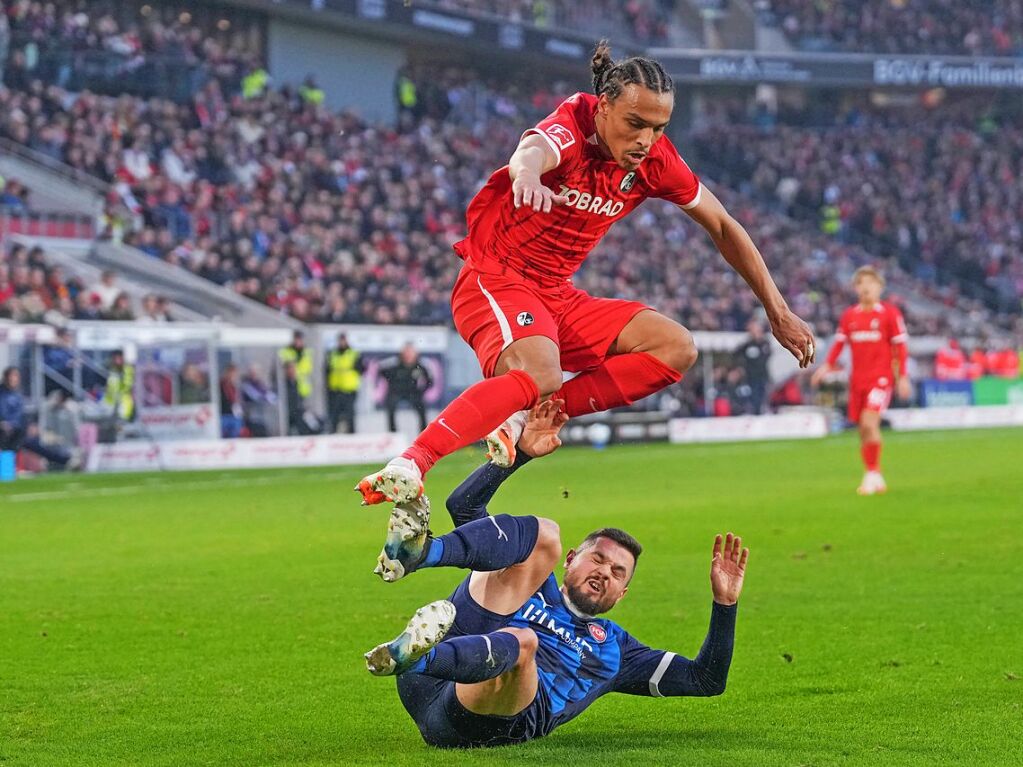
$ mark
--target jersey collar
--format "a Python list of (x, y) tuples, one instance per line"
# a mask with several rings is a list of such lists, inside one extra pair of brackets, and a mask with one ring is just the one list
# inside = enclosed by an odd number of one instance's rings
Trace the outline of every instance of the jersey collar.
[(568, 595), (564, 590), (560, 590), (561, 597), (566, 607), (572, 615), (581, 620), (592, 620), (595, 616), (586, 613), (582, 611), (573, 603)]

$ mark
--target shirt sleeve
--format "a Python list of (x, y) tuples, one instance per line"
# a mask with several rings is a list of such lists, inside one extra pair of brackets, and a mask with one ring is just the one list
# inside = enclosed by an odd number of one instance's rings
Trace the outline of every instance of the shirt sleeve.
[(895, 344), (905, 344), (908, 339), (908, 334), (902, 312), (896, 306), (889, 306), (889, 310), (891, 342)]
[(832, 366), (836, 363), (848, 338), (848, 313), (846, 312), (841, 316), (838, 327), (834, 336), (833, 341), (826, 358), (826, 364)]
[(579, 158), (585, 138), (582, 134), (575, 116), (577, 94), (562, 102), (556, 110), (542, 120), (534, 127), (524, 132), (523, 137), (533, 134), (541, 136), (555, 153), (558, 167), (570, 164)]
[(653, 196), (667, 200), (686, 210), (693, 208), (699, 204), (702, 194), (702, 186), (699, 178), (690, 168), (674, 146), (666, 137), (661, 137), (660, 142), (667, 142), (668, 150), (660, 167), (657, 178), (651, 180), (653, 185)]
[(890, 340), (894, 348), (895, 358), (898, 363), (898, 375), (903, 376), (907, 375), (908, 355), (908, 334), (903, 316), (900, 310), (894, 306), (889, 306), (890, 326)]
[(727, 606), (713, 603), (708, 633), (699, 653), (693, 660), (670, 651), (649, 648), (625, 632), (621, 640), (622, 657), (620, 671), (613, 688), (615, 692), (654, 697), (697, 696), (714, 696), (724, 692), (734, 644), (734, 635), (737, 605)]

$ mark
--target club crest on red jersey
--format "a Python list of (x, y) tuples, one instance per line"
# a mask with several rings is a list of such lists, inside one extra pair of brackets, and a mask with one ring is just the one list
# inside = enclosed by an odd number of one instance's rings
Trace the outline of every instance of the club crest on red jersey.
[(635, 172), (632, 171), (625, 175), (620, 183), (620, 191), (628, 193), (633, 188), (635, 181)]
[(544, 133), (549, 137), (563, 150), (569, 147), (575, 143), (575, 137), (569, 129), (559, 124), (553, 124), (544, 129)]
[(589, 633), (594, 640), (599, 643), (603, 643), (607, 636), (607, 632), (601, 625), (594, 623), (588, 623), (587, 626)]
[(518, 325), (524, 327), (533, 324), (534, 320), (533, 316), (528, 312), (520, 312), (517, 316), (516, 321)]

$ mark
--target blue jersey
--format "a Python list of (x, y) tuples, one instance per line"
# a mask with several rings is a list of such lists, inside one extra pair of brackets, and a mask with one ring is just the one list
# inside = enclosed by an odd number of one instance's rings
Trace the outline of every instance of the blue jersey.
[(555, 577), (552, 573), (534, 596), (511, 619), (508, 626), (532, 628), (540, 641), (536, 657), (543, 707), (538, 724), (542, 735), (577, 716), (598, 698), (609, 692), (662, 696), (658, 686), (677, 654), (651, 648), (638, 641), (615, 622), (607, 619), (578, 617), (566, 605)]

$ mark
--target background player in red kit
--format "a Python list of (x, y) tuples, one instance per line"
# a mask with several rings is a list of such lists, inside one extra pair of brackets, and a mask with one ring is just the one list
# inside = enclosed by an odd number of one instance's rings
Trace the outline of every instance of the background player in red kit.
[(883, 277), (871, 267), (862, 267), (855, 272), (853, 283), (860, 302), (843, 312), (834, 341), (824, 364), (814, 372), (812, 381), (815, 386), (828, 374), (838, 369), (836, 363), (846, 343), (851, 347), (851, 362), (848, 405), (848, 419), (859, 426), (862, 457), (866, 472), (858, 489), (859, 494), (868, 495), (886, 492), (886, 484), (880, 471), (881, 435), (881, 415), (890, 403), (894, 385), (901, 400), (909, 399), (913, 390), (907, 372), (907, 333), (902, 313), (894, 305), (880, 301), (884, 285)]
[[(658, 62), (637, 57), (614, 63), (605, 40), (598, 45), (591, 63), (595, 95), (576, 93), (522, 137), (507, 166), (496, 171), (467, 208), (468, 236), (454, 247), (465, 262), (451, 296), (456, 330), (475, 350), (485, 377), (454, 400), (402, 456), (358, 484), (366, 503), (412, 501), (422, 490), (422, 477), (441, 457), (487, 436), (496, 463), (510, 464), (527, 410), (551, 394), (565, 402), (564, 411), (569, 417), (627, 405), (678, 381), (697, 358), (691, 334), (678, 323), (637, 302), (592, 297), (572, 285), (571, 276), (612, 224), (651, 196), (671, 200), (705, 228), (728, 263), (746, 280), (766, 309), (775, 337), (806, 367), (815, 357), (811, 328), (788, 308), (751, 238), (688, 167), (664, 132), (674, 106), (674, 85)], [(580, 373), (563, 385), (562, 370)]]

